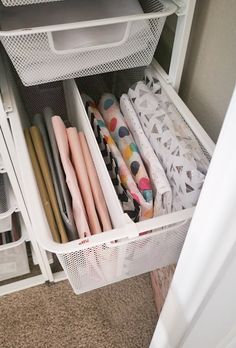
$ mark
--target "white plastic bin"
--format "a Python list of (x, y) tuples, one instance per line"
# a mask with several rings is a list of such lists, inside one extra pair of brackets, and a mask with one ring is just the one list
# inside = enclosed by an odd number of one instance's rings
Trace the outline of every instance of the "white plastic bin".
[(1, 0), (2, 4), (7, 7), (18, 6), (27, 5), (31, 5), (41, 3), (51, 2), (56, 1), (63, 1), (61, 0)]
[(32, 85), (59, 80), (102, 73), (110, 71), (119, 70), (150, 64), (160, 37), (166, 16), (175, 12), (178, 7), (169, 0), (121, 0), (113, 1), (101, 0), (98, 7), (95, 0), (65, 1), (34, 6), (19, 7), (15, 9), (1, 8), (1, 27), (0, 38), (22, 81), (26, 85)]

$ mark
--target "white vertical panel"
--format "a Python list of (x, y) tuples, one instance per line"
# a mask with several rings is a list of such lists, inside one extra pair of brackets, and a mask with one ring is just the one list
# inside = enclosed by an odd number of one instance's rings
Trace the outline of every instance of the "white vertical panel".
[[(193, 328), (182, 347), (185, 348), (217, 348), (236, 347), (235, 334), (236, 336), (236, 303), (235, 299), (236, 279), (236, 257), (234, 256), (233, 260), (229, 264), (227, 263), (218, 276), (218, 281), (213, 291), (213, 293), (209, 301), (197, 320)], [(235, 232), (236, 221), (236, 217), (235, 217), (231, 227)], [(232, 255), (236, 255), (236, 247), (234, 246)]]
[(225, 262), (230, 262), (231, 253), (232, 248), (236, 242), (236, 226), (235, 218), (236, 196), (236, 162), (235, 158), (236, 140), (235, 132), (236, 126), (236, 89), (235, 89), (216, 148), (196, 210), (190, 228), (186, 241), (183, 248), (164, 308), (157, 325), (150, 348), (167, 348), (184, 347), (183, 343), (188, 336), (192, 334), (192, 327), (211, 296), (215, 285), (218, 281), (217, 276), (224, 266)]
[(169, 79), (176, 91), (178, 91), (180, 84), (186, 55), (189, 38), (191, 29), (195, 6), (197, 0), (183, 0), (179, 1), (175, 0), (181, 7), (180, 12), (178, 18), (175, 36), (170, 66), (169, 73)]

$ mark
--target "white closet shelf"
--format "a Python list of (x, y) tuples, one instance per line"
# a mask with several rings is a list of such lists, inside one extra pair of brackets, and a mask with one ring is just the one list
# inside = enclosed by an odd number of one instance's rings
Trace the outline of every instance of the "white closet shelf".
[(7, 8), (3, 6), (0, 9), (0, 38), (22, 81), (26, 85), (33, 85), (83, 76), (98, 74), (110, 71), (121, 70), (139, 66), (149, 65), (152, 59), (162, 31), (166, 17), (176, 11), (177, 6), (169, 0), (118, 0), (114, 2), (103, 0), (99, 1), (99, 7), (94, 5), (94, 0), (68, 0), (54, 3), (47, 3), (22, 7)]

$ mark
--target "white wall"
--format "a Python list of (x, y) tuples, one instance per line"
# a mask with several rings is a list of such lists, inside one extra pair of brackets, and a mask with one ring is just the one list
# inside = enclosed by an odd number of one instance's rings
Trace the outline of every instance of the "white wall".
[(232, 94), (236, 79), (236, 0), (198, 0), (197, 2), (193, 25), (187, 57), (180, 91), (180, 95), (212, 138), (216, 141)]

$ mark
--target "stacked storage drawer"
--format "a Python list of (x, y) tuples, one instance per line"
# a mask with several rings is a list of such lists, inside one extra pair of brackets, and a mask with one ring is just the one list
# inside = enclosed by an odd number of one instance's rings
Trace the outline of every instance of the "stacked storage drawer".
[(23, 223), (21, 220), (20, 213), (17, 213), (17, 205), (8, 176), (8, 175), (5, 171), (3, 160), (0, 165), (1, 166), (0, 179), (0, 281), (19, 276), (29, 272), (28, 258), (26, 253), (25, 238), (23, 230)]
[[(80, 92), (74, 79), (68, 81), (29, 87), (21, 87), (24, 104), (17, 97), (18, 112), (14, 114), (14, 119), (10, 120), (12, 124), (13, 135), (23, 150), (19, 153), (20, 163), (24, 163), (21, 169), (27, 179), (26, 188), (30, 186), (30, 178), (32, 178), (32, 189), (23, 191), (31, 203), (29, 209), (33, 207), (33, 210), (41, 210), (41, 221), (37, 220), (41, 227), (37, 237), (38, 242), (43, 248), (56, 254), (75, 292), (80, 293), (171, 264), (177, 262), (183, 245), (194, 210), (194, 207), (136, 223), (132, 222), (130, 218), (123, 212), (100, 151), (81, 98)], [(19, 112), (25, 107), (28, 115), (34, 115), (47, 106), (49, 102), (56, 114), (60, 114), (69, 119), (69, 121), (85, 134), (103, 191), (114, 229), (96, 235), (66, 243), (61, 244), (54, 242), (46, 221), (43, 210), (40, 206), (40, 198), (35, 183), (33, 171), (24, 173), (26, 161), (29, 159), (23, 133), (24, 126), (23, 115)], [(91, 96), (95, 96), (96, 90), (103, 91), (104, 86), (108, 86), (109, 90), (113, 87), (113, 93), (119, 97), (131, 83), (140, 78), (140, 69), (132, 69), (119, 74), (113, 73), (86, 78), (78, 79), (77, 83), (81, 88), (82, 92), (87, 91)], [(178, 107), (183, 119), (194, 132), (207, 157), (211, 157), (213, 150), (212, 142), (183, 103), (179, 101), (177, 94), (171, 95), (173, 103), (179, 103)], [(162, 81), (163, 85), (167, 92), (170, 88), (172, 94), (173, 89)], [(94, 263), (99, 266), (93, 268)], [(152, 231), (151, 233), (143, 234), (143, 233)]]
[(58, 80), (90, 75), (148, 65), (152, 59), (162, 31), (166, 16), (171, 14), (176, 10), (176, 6), (170, 1), (164, 0), (121, 0), (113, 1), (101, 0), (98, 7), (95, 0), (66, 0), (68, 1), (50, 2), (34, 5), (0, 8), (0, 38), (20, 77), (25, 85), (33, 85)]

